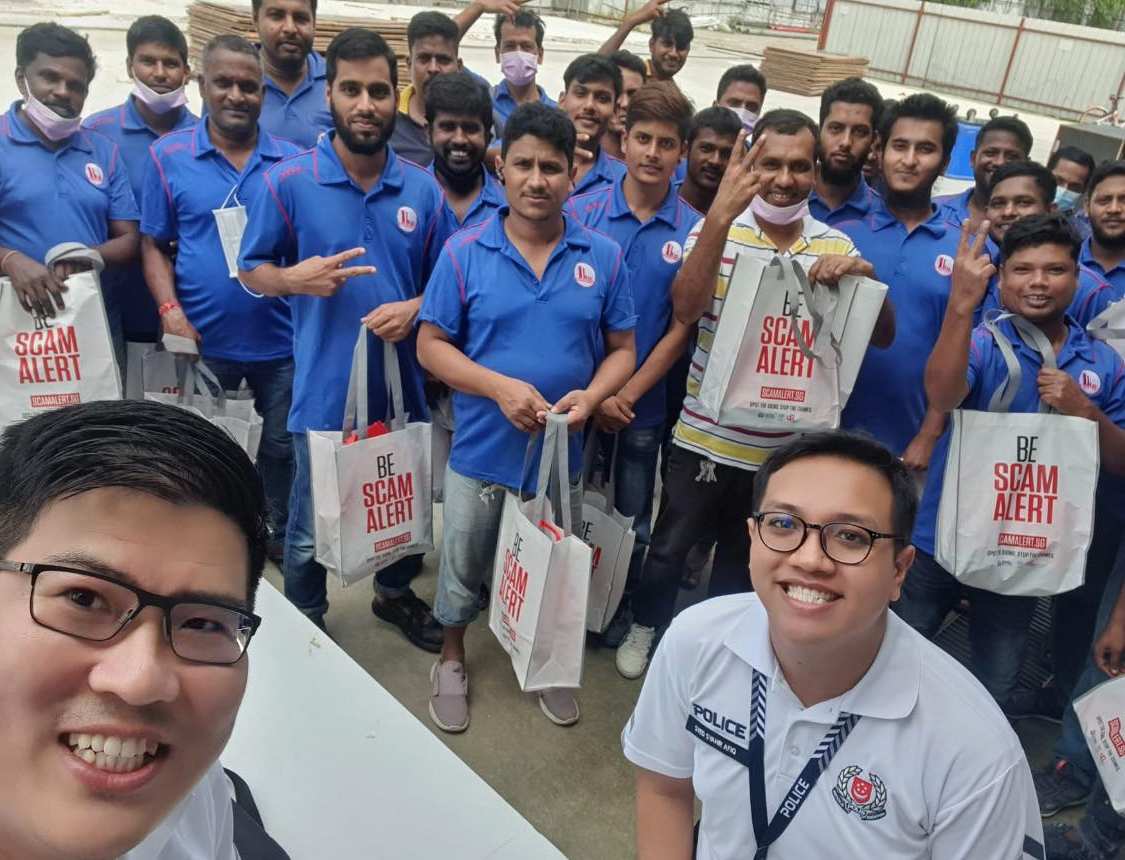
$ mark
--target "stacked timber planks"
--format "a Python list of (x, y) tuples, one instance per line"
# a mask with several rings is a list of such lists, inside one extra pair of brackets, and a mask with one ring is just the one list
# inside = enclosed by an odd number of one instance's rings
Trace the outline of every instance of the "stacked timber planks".
[(818, 96), (833, 83), (844, 78), (865, 76), (868, 68), (868, 59), (815, 51), (813, 50), (766, 46), (760, 70), (766, 78), (769, 88), (806, 96)]
[[(237, 5), (197, 0), (188, 7), (188, 32), (191, 66), (197, 71), (202, 67), (200, 62), (203, 46), (214, 36), (225, 33), (234, 33), (256, 42), (257, 36), (252, 17), (249, 0), (240, 0)], [(405, 62), (407, 51), (406, 33), (408, 21), (393, 21), (357, 16), (328, 15), (323, 9), (317, 17), (313, 50), (323, 53), (332, 39), (342, 31), (355, 27), (364, 27), (380, 33), (395, 52), (398, 59), (400, 86), (409, 82)]]

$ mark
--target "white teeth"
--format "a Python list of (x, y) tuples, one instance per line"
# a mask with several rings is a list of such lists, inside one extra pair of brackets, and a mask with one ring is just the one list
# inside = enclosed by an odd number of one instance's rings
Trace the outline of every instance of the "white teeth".
[(106, 766), (107, 756), (103, 753), (98, 753), (94, 762), (95, 766), (103, 770)]
[(87, 734), (78, 734), (77, 745), (79, 749), (86, 749), (90, 747), (91, 743), (91, 736)]
[(817, 605), (821, 605), (829, 603), (835, 600), (836, 596), (827, 593), (802, 586), (796, 585), (790, 585), (787, 589), (787, 594), (793, 599), (799, 602)]
[(111, 736), (70, 733), (69, 743), (75, 755), (99, 769), (111, 772), (130, 772), (142, 766), (145, 762), (145, 755), (155, 756), (159, 749), (159, 743), (145, 738), (122, 738)]
[(122, 746), (122, 741), (118, 738), (112, 736), (105, 738), (104, 749), (107, 756), (117, 756), (121, 754)]
[(98, 755), (88, 748), (81, 751), (81, 757), (89, 764), (94, 764)]
[[(132, 757), (137, 754), (138, 749), (137, 740), (129, 738), (125, 740), (121, 745), (120, 755), (124, 757)], [(143, 751), (144, 747), (143, 740), (139, 748)]]
[(157, 741), (146, 740), (146, 752), (151, 755), (155, 755), (158, 749), (159, 745)]
[(94, 735), (91, 740), (90, 748), (99, 753), (104, 750), (105, 737), (101, 735)]

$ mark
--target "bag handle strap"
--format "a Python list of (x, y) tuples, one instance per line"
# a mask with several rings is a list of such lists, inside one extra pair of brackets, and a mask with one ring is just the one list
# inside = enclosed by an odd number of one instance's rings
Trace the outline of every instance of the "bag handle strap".
[(201, 360), (193, 361), (188, 357), (177, 355), (175, 361), (178, 388), (177, 403), (188, 406), (195, 406), (194, 400), (197, 393), (204, 404), (198, 408), (208, 419), (212, 418), (216, 407), (221, 411), (226, 408), (226, 391), (215, 375)]
[[(804, 268), (794, 259), (775, 257), (785, 283), (788, 297), (790, 326), (802, 354), (809, 360), (823, 362), (828, 349), (834, 348), (839, 364), (839, 346), (831, 335), (839, 303), (838, 288), (820, 284), (814, 288), (809, 282)], [(801, 334), (798, 314), (802, 298), (812, 324), (812, 342), (806, 344)], [(829, 335), (826, 339), (820, 336), (826, 327)]]
[(98, 251), (78, 242), (65, 242), (54, 245), (47, 251), (44, 261), (45, 267), (50, 268), (60, 262), (72, 260), (81, 260), (89, 263), (94, 271), (100, 274), (105, 268), (104, 260)]
[[(610, 451), (610, 455), (603, 468), (603, 479), (601, 483), (601, 492), (605, 500), (604, 512), (611, 516), (615, 507), (616, 485), (616, 471), (615, 466), (620, 437), (620, 433), (615, 433)], [(586, 482), (591, 482), (594, 474), (598, 451), (600, 447), (600, 437), (596, 429), (591, 431), (584, 449), (582, 474)]]
[[(1000, 351), (1007, 368), (1008, 374), (1004, 384), (994, 392), (990, 400), (987, 412), (1008, 412), (1022, 382), (1022, 368), (1008, 339), (1000, 329), (998, 323), (1002, 320), (1009, 318), (1023, 341), (1040, 355), (1044, 366), (1050, 369), (1057, 369), (1057, 359), (1053, 348), (1043, 332), (1021, 316), (1003, 312), (991, 311), (985, 315), (984, 324), (993, 337)], [(1053, 411), (1040, 400), (1039, 413), (1048, 413)]]
[(548, 412), (546, 426), (542, 433), (536, 432), (529, 441), (521, 476), (521, 481), (537, 443), (542, 437), (542, 447), (536, 489), (530, 515), (537, 521), (545, 517), (547, 497), (551, 499), (554, 510), (554, 519), (562, 528), (565, 535), (571, 535), (573, 526), (569, 502), (569, 459), (567, 421), (566, 414)]
[[(361, 324), (353, 352), (342, 429), (342, 438), (347, 439), (358, 427), (365, 433), (370, 423), (368, 389), (368, 329)], [(389, 390), (388, 411), (393, 410), (393, 416), (389, 414), (383, 417), (388, 420), (388, 430), (403, 430), (409, 421), (405, 410), (401, 368), (395, 345), (384, 341), (384, 380)]]

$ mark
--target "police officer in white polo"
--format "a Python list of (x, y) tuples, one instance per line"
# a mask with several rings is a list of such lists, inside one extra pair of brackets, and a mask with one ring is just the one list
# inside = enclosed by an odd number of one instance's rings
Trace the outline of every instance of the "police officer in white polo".
[(913, 478), (897, 458), (873, 439), (844, 433), (809, 434), (777, 450), (757, 474), (751, 533), (751, 577), (756, 593), (711, 599), (682, 613), (669, 628), (653, 659), (637, 707), (622, 735), (626, 757), (637, 766), (637, 829), (640, 860), (687, 860), (693, 856), (693, 796), (699, 796), (703, 809), (695, 855), (701, 860), (808, 860), (830, 858), (1021, 860), (1044, 857), (1041, 823), (1029, 769), (1018, 739), (987, 692), (964, 668), (889, 612), (915, 553), (908, 541), (917, 507)]

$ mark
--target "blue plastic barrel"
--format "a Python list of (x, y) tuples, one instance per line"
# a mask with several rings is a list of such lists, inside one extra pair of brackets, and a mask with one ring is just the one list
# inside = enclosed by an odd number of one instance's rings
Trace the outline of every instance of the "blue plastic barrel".
[(970, 155), (976, 145), (976, 141), (982, 125), (960, 121), (958, 135), (945, 176), (950, 179), (973, 180), (973, 174), (970, 162)]

